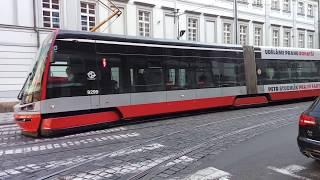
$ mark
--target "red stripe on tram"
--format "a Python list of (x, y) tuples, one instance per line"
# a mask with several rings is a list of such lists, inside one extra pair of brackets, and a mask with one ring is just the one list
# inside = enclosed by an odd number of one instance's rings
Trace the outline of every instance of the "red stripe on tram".
[(74, 128), (79, 127), (103, 123), (107, 123), (116, 121), (120, 120), (120, 116), (115, 112), (102, 112), (100, 113), (86, 114), (82, 115), (78, 115), (63, 117), (62, 117), (43, 119), (41, 129), (47, 130), (62, 129)]
[(320, 94), (320, 89), (316, 89), (314, 90), (310, 90), (294, 91), (284, 92), (270, 93), (271, 100), (274, 101), (284, 100), (295, 99), (310, 97), (319, 96)]

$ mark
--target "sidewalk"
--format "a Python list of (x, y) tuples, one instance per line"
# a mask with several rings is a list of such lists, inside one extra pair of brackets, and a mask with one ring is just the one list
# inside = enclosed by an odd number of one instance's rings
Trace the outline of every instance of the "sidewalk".
[(0, 113), (0, 125), (9, 124), (15, 123), (14, 122), (13, 113), (11, 112), (9, 113)]

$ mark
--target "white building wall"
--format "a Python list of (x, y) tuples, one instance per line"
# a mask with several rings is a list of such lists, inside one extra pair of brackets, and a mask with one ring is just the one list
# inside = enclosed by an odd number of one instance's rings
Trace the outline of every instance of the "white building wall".
[[(208, 34), (214, 33), (214, 42), (219, 44), (223, 43), (223, 23), (228, 22), (232, 23), (232, 29), (235, 35), (233, 0), (114, 0), (115, 4), (123, 9), (123, 15), (113, 23), (115, 17), (98, 31), (113, 34), (120, 34), (132, 36), (138, 36), (138, 10), (142, 8), (152, 11), (152, 20), (151, 25), (152, 27), (151, 38), (166, 38), (166, 26), (170, 26), (171, 32), (170, 39), (176, 39), (178, 35), (178, 29), (186, 31), (180, 40), (187, 40), (187, 18), (193, 17), (198, 19), (198, 42), (206, 42)], [(0, 101), (14, 101), (25, 79), (27, 72), (31, 69), (38, 46), (38, 41), (41, 42), (52, 29), (48, 28), (43, 28), (42, 5), (42, 0), (3, 0), (0, 9)], [(247, 0), (247, 3), (238, 3), (238, 14), (239, 22), (243, 22), (247, 24), (249, 29), (248, 36), (249, 45), (254, 45), (254, 28), (257, 24), (263, 28), (262, 37), (263, 45), (268, 46), (272, 46), (272, 24), (280, 27), (280, 45), (283, 45), (283, 34), (284, 28), (291, 27), (291, 44), (294, 48), (298, 46), (298, 33), (302, 28), (305, 32), (305, 46), (307, 46), (307, 35), (310, 31), (314, 33), (314, 38), (315, 48), (319, 48), (318, 11), (318, 0), (304, 0), (305, 4), (305, 16), (297, 15), (297, 6), (298, 0), (292, 0), (290, 12), (283, 12), (283, 1), (280, 0), (280, 10), (275, 10), (271, 9), (271, 0), (262, 0), (262, 6), (260, 7), (253, 5), (254, 0)], [(81, 30), (81, 16), (80, 0), (64, 0), (60, 0), (60, 25), (61, 29), (75, 30)], [(101, 5), (96, 5), (96, 23), (100, 22), (110, 15), (110, 11), (108, 11)], [(309, 17), (306, 15), (307, 11), (307, 4), (314, 4), (314, 17)], [(166, 25), (165, 14), (178, 15), (175, 19), (170, 19), (170, 25)], [(214, 26), (209, 29), (205, 23), (209, 20), (214, 22)], [(36, 23), (34, 20), (33, 1), (35, 1), (36, 9)], [(34, 28), (34, 22), (39, 32), (39, 41), (37, 33)], [(95, 0), (81, 0), (87, 2), (95, 3)], [(235, 44), (234, 35), (232, 39)], [(178, 13), (173, 13), (178, 9)], [(101, 0), (106, 3), (106, 0)]]
[(136, 36), (137, 32), (137, 28), (135, 27), (137, 27), (136, 12), (137, 14), (136, 10), (136, 6), (132, 3), (128, 3), (127, 8), (127, 31), (129, 36)]

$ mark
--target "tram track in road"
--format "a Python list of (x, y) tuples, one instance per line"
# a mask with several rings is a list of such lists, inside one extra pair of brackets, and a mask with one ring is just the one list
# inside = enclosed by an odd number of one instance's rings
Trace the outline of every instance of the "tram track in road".
[[(179, 126), (179, 131), (162, 131), (169, 129), (167, 127), (163, 127), (158, 131), (161, 131), (161, 134), (155, 134), (154, 129), (151, 128), (151, 132), (154, 136), (135, 137), (134, 139), (129, 139), (126, 141), (117, 141), (105, 143), (95, 144), (91, 146), (78, 146), (74, 148), (60, 149), (55, 150), (57, 151), (48, 151), (41, 153), (37, 152), (29, 154), (30, 153), (23, 153), (23, 161), (19, 160), (20, 156), (10, 156), (13, 154), (9, 154), (7, 157), (1, 158), (3, 162), (9, 161), (20, 165), (23, 164), (32, 164), (37, 163), (36, 159), (40, 157), (47, 157), (46, 160), (53, 160), (64, 159), (74, 155), (74, 153), (83, 154), (88, 154), (84, 152), (92, 151), (92, 149), (96, 149), (92, 152), (103, 152), (103, 155), (110, 154), (116, 154), (127, 150), (127, 148), (131, 149), (135, 147), (139, 149), (139, 146), (149, 142), (156, 141), (162, 139), (164, 140), (171, 137), (187, 131), (191, 131), (193, 129), (197, 129), (201, 130), (201, 128), (212, 127), (219, 129), (219, 125), (228, 126), (231, 126), (227, 129), (231, 131), (236, 130), (232, 127), (234, 123), (247, 122), (238, 120), (256, 116), (261, 116), (262, 117), (268, 114), (272, 116), (279, 116), (283, 112), (291, 113), (296, 112), (297, 109), (304, 109), (305, 105), (304, 104), (301, 106), (296, 106), (287, 108), (282, 106), (275, 110), (274, 109), (264, 108), (260, 109), (264, 112), (252, 113), (255, 112), (246, 109), (242, 110), (239, 115), (238, 111), (230, 111), (224, 112), (218, 116), (216, 113), (203, 115), (197, 115), (189, 119), (191, 121), (197, 123), (190, 124), (186, 127), (183, 126), (188, 118), (183, 118), (178, 121), (172, 121), (178, 128)], [(139, 125), (140, 133), (146, 129), (150, 129), (150, 124), (146, 123)], [(211, 135), (212, 137), (219, 136), (219, 132)], [(163, 124), (163, 122), (171, 122), (171, 121), (159, 121), (159, 123)], [(248, 125), (252, 124), (257, 120), (249, 120), (252, 121)], [(156, 127), (159, 125), (154, 125), (154, 123), (151, 123), (152, 126)], [(59, 167), (53, 170), (57, 171), (60, 170)], [(44, 173), (47, 174), (49, 170), (48, 168)], [(236, 112), (235, 114), (231, 114), (231, 112)], [(259, 117), (258, 121), (262, 121)], [(140, 128), (143, 125), (145, 128)], [(173, 126), (171, 124), (166, 126)], [(98, 159), (102, 158), (100, 155)], [(243, 114), (241, 117), (240, 114)], [(227, 116), (223, 115), (227, 114)], [(0, 169), (4, 169), (3, 167)], [(230, 118), (223, 118), (228, 117)]]
[[(3, 152), (10, 150), (14, 150), (15, 149), (21, 151), (21, 146), (31, 146), (35, 145), (35, 149), (40, 149), (41, 145), (43, 149), (47, 149), (44, 146), (49, 144), (42, 144), (44, 143), (55, 144), (60, 141), (67, 142), (73, 144), (73, 139), (83, 138), (84, 137), (91, 142), (94, 141), (98, 142), (100, 136), (105, 136), (109, 137), (113, 135), (116, 136), (123, 136), (125, 133), (130, 134), (127, 132), (135, 133), (140, 130), (154, 128), (159, 128), (160, 130), (152, 130), (160, 132), (160, 136), (163, 134), (171, 134), (170, 130), (166, 132), (161, 132), (162, 126), (167, 126), (173, 129), (177, 129), (171, 125), (180, 126), (176, 121), (172, 122), (167, 122), (161, 125), (157, 124), (158, 125), (145, 125), (142, 127), (135, 128), (131, 128), (121, 127), (101, 130), (93, 131), (70, 135), (62, 137), (51, 138), (39, 139), (34, 139), (26, 137), (18, 137), (22, 139), (28, 141), (12, 142), (0, 142), (0, 147), (5, 147), (2, 154), (6, 154)], [(215, 122), (209, 121), (210, 122), (199, 126), (200, 127), (212, 124), (219, 123), (234, 119), (240, 119), (242, 118), (234, 114), (234, 117), (226, 120), (218, 121), (213, 121)], [(274, 112), (274, 113), (285, 110), (289, 110), (293, 108), (285, 109), (282, 109), (253, 114), (246, 116), (242, 117), (247, 117)], [(137, 141), (157, 137), (157, 136), (142, 137), (144, 138), (136, 137)], [(190, 127), (181, 127), (187, 130), (191, 128)], [(209, 119), (203, 119), (199, 118), (203, 121)], [(112, 141), (110, 145), (114, 144)], [(298, 108), (297, 106), (292, 109)], [(84, 144), (88, 144), (85, 141)], [(36, 147), (37, 144), (39, 148)], [(29, 152), (31, 150), (26, 150)], [(166, 130), (169, 128), (165, 128)], [(0, 151), (1, 156), (1, 148)], [(124, 142), (119, 142), (122, 143)]]
[[(244, 132), (260, 127), (268, 125), (272, 125), (276, 124), (277, 128), (287, 125), (293, 124), (294, 122), (287, 123), (283, 123), (283, 119), (278, 119), (276, 120), (271, 122), (263, 123), (249, 127), (241, 129), (239, 129), (231, 133), (228, 133), (222, 132), (218, 134), (212, 139), (208, 141), (202, 142), (201, 143), (191, 147), (179, 150), (179, 152), (177, 153), (173, 153), (171, 154), (155, 160), (148, 163), (152, 164), (156, 164), (157, 165), (150, 167), (152, 168), (141, 167), (143, 168), (140, 168), (145, 170), (141, 170), (137, 169), (138, 173), (130, 177), (125, 177), (121, 179), (139, 179), (150, 173), (154, 172), (158, 172), (158, 170), (154, 171), (154, 168), (158, 168), (162, 169), (170, 166), (167, 165), (172, 164), (178, 163), (175, 160), (183, 159), (189, 156), (185, 156), (185, 155), (192, 152), (193, 151), (203, 147), (210, 142), (214, 142), (220, 140), (224, 138), (231, 137), (232, 135), (236, 136), (243, 132)], [(65, 178), (64, 176), (60, 177), (55, 173), (55, 175), (47, 176), (38, 179), (50, 179), (51, 177), (64, 179)], [(90, 161), (100, 160), (106, 157), (99, 157)], [(73, 166), (62, 171), (67, 171), (73, 168)], [(89, 162), (83, 162), (85, 163), (81, 163), (81, 165), (85, 165)], [(60, 174), (64, 174), (61, 171), (57, 173)], [(67, 175), (66, 177), (72, 177), (72, 175)], [(191, 159), (195, 160), (197, 159), (192, 157)], [(128, 168), (129, 164), (124, 166)], [(123, 174), (123, 172), (119, 172), (119, 174)], [(115, 154), (116, 152), (111, 153), (111, 154)], [(259, 133), (263, 133), (263, 129), (262, 131)], [(111, 169), (105, 169), (108, 171)], [(110, 156), (111, 155), (109, 154), (106, 156)], [(152, 177), (152, 176), (148, 178), (145, 179), (148, 179)], [(119, 151), (123, 151), (125, 150), (121, 150)], [(79, 166), (79, 163), (78, 165), (75, 166)], [(119, 167), (118, 165), (117, 168)]]
[[(139, 172), (130, 177), (126, 178), (128, 180), (149, 179), (164, 172), (168, 169), (170, 169), (170, 167), (164, 165), (166, 164), (187, 155), (202, 148), (205, 149), (207, 145), (208, 146), (210, 147), (213, 143), (225, 138), (229, 138), (236, 135), (240, 135), (242, 133), (255, 129), (261, 128), (263, 126), (265, 129), (267, 125), (268, 126), (276, 124), (278, 126), (275, 128), (280, 128), (280, 127), (292, 124), (294, 123), (290, 122), (292, 123), (287, 123), (279, 124), (283, 119), (278, 120), (264, 123), (263, 123), (238, 130), (236, 131), (221, 135), (207, 141), (202, 142), (195, 146), (183, 149), (179, 152), (171, 154), (167, 159), (163, 161), (156, 165), (149, 168), (144, 171)], [(191, 155), (189, 155), (193, 160), (197, 160), (201, 158), (196, 158)], [(260, 132), (261, 135), (264, 132)]]
[[(200, 116), (201, 121), (206, 119), (202, 118), (212, 114), (212, 113), (196, 112), (197, 113), (189, 113), (173, 115), (173, 116), (162, 117), (154, 119), (148, 119), (140, 121), (136, 121), (132, 122), (128, 121), (127, 124), (120, 124), (114, 126), (109, 129), (105, 129), (85, 132), (58, 137), (36, 139), (27, 137), (20, 135), (20, 131), (3, 131), (3, 134), (0, 128), (0, 134), (6, 135), (1, 137), (0, 138), (0, 147), (15, 147), (29, 145), (37, 145), (35, 144), (63, 141), (68, 141), (76, 138), (87, 137), (92, 137), (102, 135), (107, 135), (116, 133), (121, 131), (121, 133), (128, 132), (133, 132), (151, 128), (163, 128), (161, 127), (166, 126), (170, 127), (175, 126), (179, 123), (176, 121), (182, 121), (186, 124), (189, 124), (190, 121), (195, 121), (193, 117), (201, 115)], [(220, 113), (225, 114), (229, 113), (229, 118), (232, 113), (232, 116), (237, 117), (238, 111), (236, 110), (229, 110), (225, 111), (220, 111), (216, 113)], [(246, 113), (249, 114), (260, 108), (254, 108), (252, 109), (245, 109)], [(272, 109), (272, 107), (264, 107), (264, 109)], [(159, 122), (159, 120), (162, 120), (165, 119), (167, 120)], [(139, 124), (143, 122), (147, 122), (148, 123)], [(13, 128), (18, 128), (17, 126)], [(243, 112), (240, 113), (243, 114)]]
[[(300, 107), (296, 107), (294, 108), (280, 109), (278, 110), (270, 111), (248, 115), (235, 117), (219, 121), (212, 122), (208, 123), (204, 123), (194, 127), (190, 128), (184, 129), (177, 131), (152, 138), (147, 140), (130, 146), (110, 153), (106, 153), (103, 155), (99, 157), (77, 164), (74, 165), (64, 169), (60, 171), (56, 171), (55, 173), (47, 175), (39, 179), (46, 179), (57, 176), (58, 175), (68, 171), (79, 167), (84, 165), (109, 156), (120, 151), (129, 151), (130, 149), (138, 147), (150, 143), (155, 142), (161, 139), (165, 139), (166, 137), (170, 137), (181, 133), (194, 130), (218, 124), (222, 124), (222, 123), (234, 120), (247, 118), (255, 116), (263, 115), (268, 114), (275, 114), (273, 113), (289, 110), (295, 110), (299, 108)], [(212, 138), (223, 136), (218, 133), (225, 133), (225, 132), (214, 133)], [(230, 129), (231, 131), (235, 130), (236, 132), (236, 129)], [(276, 116), (275, 119), (279, 119)], [(269, 122), (267, 123), (271, 123), (273, 122)], [(263, 124), (259, 126), (259, 127), (263, 125)], [(280, 120), (276, 121), (279, 122), (279, 121)]]

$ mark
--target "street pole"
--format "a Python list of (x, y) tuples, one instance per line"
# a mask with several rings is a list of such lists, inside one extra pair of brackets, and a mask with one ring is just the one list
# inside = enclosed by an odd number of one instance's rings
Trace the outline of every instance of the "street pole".
[(180, 32), (179, 21), (179, 17), (178, 12), (179, 14), (179, 9), (176, 9), (175, 7), (174, 12), (174, 20), (175, 28), (178, 28), (176, 29), (175, 29), (177, 33), (177, 40), (181, 39), (180, 38), (180, 34), (179, 30)]
[(235, 43), (238, 44), (239, 44), (238, 41), (238, 12), (237, 8), (238, 10), (237, 4), (237, 0), (234, 0), (234, 17), (235, 21), (234, 19), (235, 23), (235, 34), (234, 32), (235, 38)]

